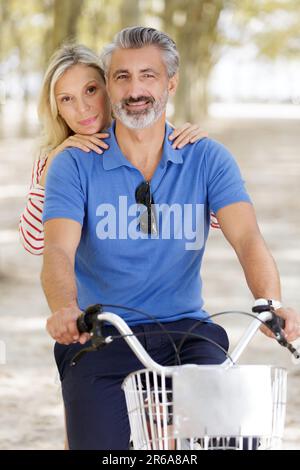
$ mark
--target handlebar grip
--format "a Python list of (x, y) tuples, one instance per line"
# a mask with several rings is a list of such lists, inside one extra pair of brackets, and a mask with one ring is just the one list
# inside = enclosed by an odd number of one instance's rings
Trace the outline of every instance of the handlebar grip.
[(86, 308), (83, 312), (77, 319), (77, 326), (79, 333), (83, 333), (87, 332), (88, 333), (92, 330), (94, 325), (94, 321), (97, 317), (102, 311), (102, 305), (100, 304), (95, 304)]
[(271, 318), (265, 322), (270, 328), (274, 328), (276, 329), (283, 330), (285, 327), (285, 319), (277, 315), (276, 316), (276, 312), (270, 305), (264, 304), (262, 305), (256, 305), (252, 308), (252, 312), (255, 313), (259, 314), (263, 312), (271, 312), (272, 314), (272, 318)]
[(282, 319), (284, 318), (278, 316), (277, 314), (276, 316), (278, 320), (277, 320), (279, 325), (281, 329), (284, 329), (285, 327), (285, 319)]
[(266, 325), (270, 327), (274, 334), (276, 334), (276, 333), (280, 335), (282, 334), (282, 330), (284, 330), (285, 326), (285, 320), (281, 317), (280, 317), (273, 312), (272, 317), (271, 319), (266, 321)]
[(85, 313), (82, 313), (77, 319), (77, 328), (80, 334), (81, 333), (89, 332), (89, 329), (85, 321)]

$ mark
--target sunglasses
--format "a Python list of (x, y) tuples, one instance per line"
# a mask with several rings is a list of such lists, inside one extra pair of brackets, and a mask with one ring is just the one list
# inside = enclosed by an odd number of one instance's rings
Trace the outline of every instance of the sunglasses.
[(136, 203), (146, 206), (147, 210), (141, 215), (139, 223), (140, 227), (140, 230), (144, 233), (157, 235), (157, 228), (155, 212), (152, 206), (154, 203), (153, 197), (151, 194), (150, 183), (145, 181), (140, 184), (135, 191), (135, 195)]

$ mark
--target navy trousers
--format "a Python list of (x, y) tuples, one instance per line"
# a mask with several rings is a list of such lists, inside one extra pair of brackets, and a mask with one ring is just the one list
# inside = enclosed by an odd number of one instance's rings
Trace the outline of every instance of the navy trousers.
[[(67, 346), (56, 343), (54, 348), (55, 358), (60, 375), (64, 403), (65, 407), (67, 432), (70, 449), (116, 450), (129, 450), (130, 430), (124, 393), (121, 388), (122, 383), (126, 376), (132, 372), (145, 367), (140, 362), (123, 339), (116, 339), (110, 344), (96, 352), (86, 353), (74, 368), (70, 366), (70, 360), (83, 346), (77, 343)], [(162, 331), (158, 334), (150, 334), (161, 330), (157, 324), (146, 324), (132, 327), (133, 332), (140, 334), (138, 338), (152, 358), (157, 362), (163, 365), (175, 365), (175, 356), (174, 349), (167, 335)], [(205, 340), (189, 336), (185, 341), (180, 354), (181, 364), (220, 364), (227, 358), (223, 351), (215, 345)], [(227, 334), (222, 327), (214, 323), (205, 323), (198, 320), (185, 319), (163, 324), (166, 329), (174, 331), (171, 335), (177, 347), (184, 335), (179, 331), (188, 331), (196, 322), (196, 327), (192, 332), (208, 338), (214, 341), (227, 351), (229, 346)], [(120, 334), (113, 326), (104, 326), (103, 331), (106, 336)]]

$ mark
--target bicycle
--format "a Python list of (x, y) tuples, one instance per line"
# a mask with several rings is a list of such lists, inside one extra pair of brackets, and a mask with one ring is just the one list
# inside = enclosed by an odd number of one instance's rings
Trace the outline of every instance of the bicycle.
[[(287, 342), (283, 334), (284, 322), (269, 305), (263, 305), (252, 308), (253, 314), (245, 313), (252, 316), (253, 320), (230, 355), (226, 352), (227, 358), (221, 365), (177, 365), (165, 367), (153, 361), (124, 320), (116, 314), (103, 311), (104, 305), (97, 304), (86, 309), (77, 321), (78, 331), (89, 332), (91, 336), (91, 347), (83, 349), (72, 359), (71, 366), (75, 365), (84, 353), (101, 349), (112, 341), (114, 337), (102, 335), (102, 325), (107, 322), (115, 326), (134, 353), (145, 367), (128, 375), (122, 385), (125, 395), (130, 425), (132, 448), (138, 450), (203, 450), (224, 449), (255, 450), (280, 449), (284, 430), (287, 384), (287, 372), (283, 368), (265, 365), (236, 365), (237, 361), (262, 324), (268, 325), (278, 343), (286, 348), (299, 360), (300, 355), (293, 345)], [(186, 335), (194, 334), (190, 330)]]

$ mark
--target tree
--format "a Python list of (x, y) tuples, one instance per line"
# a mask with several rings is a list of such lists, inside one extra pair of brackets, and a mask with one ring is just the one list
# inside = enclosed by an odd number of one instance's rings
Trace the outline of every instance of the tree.
[(77, 32), (78, 20), (80, 16), (81, 10), (83, 6), (83, 0), (54, 0), (53, 12), (54, 14), (54, 21), (52, 33), (52, 50), (50, 50), (50, 54), (51, 53), (60, 46), (63, 42), (67, 40), (74, 41), (77, 36)]
[(300, 0), (234, 0), (231, 5), (233, 15), (233, 19), (240, 30), (240, 37), (238, 43), (253, 41), (257, 47), (258, 55), (273, 60), (280, 56), (292, 58), (300, 56)]
[(140, 4), (139, 0), (123, 0), (121, 4), (120, 11), (120, 24), (121, 28), (119, 29), (122, 29), (126, 27), (139, 25), (141, 20), (140, 8)]
[(5, 36), (7, 32), (6, 27), (8, 22), (9, 14), (8, 5), (5, 1), (0, 4), (0, 21), (2, 26), (0, 32), (0, 137), (2, 137), (2, 132), (3, 128), (2, 123), (2, 109), (5, 102), (6, 96), (5, 97), (6, 91), (5, 81), (4, 78), (4, 74), (2, 74), (1, 65), (2, 61), (5, 56)]
[(165, 8), (162, 14), (163, 28), (177, 43), (181, 58), (180, 73), (180, 84), (175, 99), (176, 117), (180, 117), (180, 120), (192, 121), (196, 121), (206, 114), (208, 105), (207, 86), (211, 71), (216, 61), (217, 46), (221, 43), (221, 37), (218, 30), (218, 23), (220, 15), (224, 6), (224, 0), (189, 0), (185, 1), (177, 0), (170, 2), (165, 0)]

